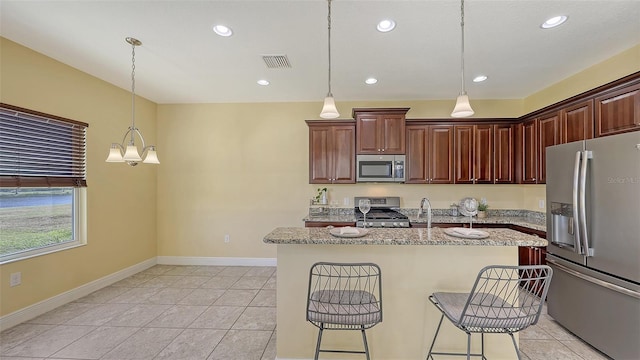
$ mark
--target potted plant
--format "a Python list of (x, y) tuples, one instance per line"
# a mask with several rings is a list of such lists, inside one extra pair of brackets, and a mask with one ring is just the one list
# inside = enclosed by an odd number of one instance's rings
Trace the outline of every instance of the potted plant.
[(477, 211), (478, 209), (477, 216), (479, 218), (485, 218), (487, 215), (487, 210), (489, 206), (486, 199), (484, 198), (483, 198), (479, 201), (478, 202), (478, 206)]
[(327, 189), (326, 187), (324, 188), (318, 188), (317, 190), (317, 194), (314, 199), (315, 203), (318, 204), (326, 205), (327, 203)]

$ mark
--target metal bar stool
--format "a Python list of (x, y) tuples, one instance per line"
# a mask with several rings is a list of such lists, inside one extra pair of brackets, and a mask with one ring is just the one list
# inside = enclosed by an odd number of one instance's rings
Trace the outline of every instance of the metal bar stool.
[[(370, 358), (365, 330), (370, 328), (382, 321), (382, 310), (381, 275), (379, 266), (372, 263), (340, 263), (318, 262), (310, 268), (307, 304), (306, 319), (319, 329), (314, 359), (318, 359), (320, 352), (348, 353), (365, 354), (367, 360)], [(364, 351), (321, 349), (323, 330), (357, 330), (361, 331), (364, 347)]]
[[(471, 356), (478, 356), (485, 360), (484, 349), (484, 333), (508, 333), (511, 338), (519, 360), (520, 353), (513, 334), (524, 329), (538, 321), (552, 276), (552, 269), (544, 264), (534, 266), (487, 266), (480, 271), (470, 293), (457, 293), (437, 292), (429, 296), (429, 300), (441, 311), (442, 315), (428, 353), (427, 360), (434, 359), (432, 355), (465, 355), (469, 360)], [(467, 334), (467, 353), (458, 353), (434, 352), (433, 348), (445, 315), (456, 326)], [(471, 354), (471, 333), (481, 333), (481, 353)]]

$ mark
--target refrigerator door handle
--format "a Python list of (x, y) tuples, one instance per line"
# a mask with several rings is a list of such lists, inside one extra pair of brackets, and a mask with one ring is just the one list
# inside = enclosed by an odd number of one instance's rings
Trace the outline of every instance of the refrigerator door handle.
[(581, 233), (582, 247), (583, 254), (588, 257), (593, 256), (593, 248), (589, 248), (589, 242), (588, 237), (586, 215), (586, 182), (588, 163), (588, 159), (592, 158), (592, 151), (584, 151), (582, 158), (580, 181), (579, 199), (580, 205), (580, 218), (579, 222), (581, 226), (580, 233)]
[(640, 293), (602, 280), (595, 278), (580, 272), (569, 268), (563, 265), (552, 259), (547, 258), (546, 261), (556, 267), (560, 270), (579, 278), (592, 283), (599, 286), (621, 293), (625, 295), (640, 299)]
[(573, 188), (572, 198), (574, 203), (572, 205), (573, 217), (571, 218), (572, 226), (569, 227), (574, 230), (575, 235), (574, 237), (575, 241), (574, 248), (575, 252), (579, 254), (583, 254), (582, 246), (582, 242), (580, 234), (579, 217), (579, 204), (578, 202), (579, 190), (580, 166), (582, 151), (576, 152), (574, 167)]

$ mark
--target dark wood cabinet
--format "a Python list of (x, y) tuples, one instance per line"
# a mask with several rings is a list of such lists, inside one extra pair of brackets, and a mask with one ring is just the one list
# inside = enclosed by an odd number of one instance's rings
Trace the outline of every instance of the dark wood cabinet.
[(593, 138), (594, 134), (593, 100), (588, 100), (562, 109), (560, 112), (561, 126), (560, 130), (561, 136), (560, 143), (566, 143)]
[(405, 170), (405, 183), (421, 183), (446, 184), (453, 183), (453, 146), (454, 142), (452, 125), (408, 125), (406, 128), (406, 144), (407, 148)]
[(350, 226), (355, 227), (356, 223), (357, 222), (338, 222), (318, 221), (305, 221), (305, 227), (328, 227), (326, 226), (341, 227)]
[(309, 183), (317, 184), (336, 183), (355, 183), (355, 124), (352, 120), (342, 121), (317, 121), (309, 120), (307, 123), (309, 127)]
[(538, 159), (537, 148), (538, 144), (537, 137), (538, 132), (537, 129), (537, 119), (530, 119), (518, 125), (518, 141), (519, 171), (520, 183), (527, 184), (533, 184), (537, 183), (537, 163)]
[(538, 143), (537, 148), (537, 157), (536, 166), (537, 170), (536, 183), (541, 184), (546, 183), (546, 147), (556, 145), (560, 143), (560, 127), (559, 112), (555, 112), (550, 114), (545, 115), (538, 118), (538, 134), (537, 139)]
[(610, 135), (629, 131), (640, 130), (640, 84), (635, 84), (618, 90), (609, 92), (595, 98), (595, 111), (596, 137)]
[(518, 174), (519, 182), (525, 184), (544, 184), (546, 180), (546, 160), (545, 155), (547, 146), (559, 144), (560, 134), (558, 111), (533, 119), (529, 119), (518, 125), (517, 147), (516, 152), (518, 159)]
[(494, 163), (494, 183), (499, 184), (506, 184), (514, 182), (514, 148), (515, 146), (514, 125), (508, 124), (498, 124), (493, 125), (494, 137), (494, 149), (493, 153)]
[(354, 109), (353, 113), (356, 120), (356, 132), (357, 136), (356, 143), (356, 154), (405, 154), (405, 118), (408, 108), (400, 108), (398, 109)]
[(458, 125), (454, 126), (454, 153), (455, 183), (493, 183), (493, 166), (494, 162), (493, 153), (493, 125)]

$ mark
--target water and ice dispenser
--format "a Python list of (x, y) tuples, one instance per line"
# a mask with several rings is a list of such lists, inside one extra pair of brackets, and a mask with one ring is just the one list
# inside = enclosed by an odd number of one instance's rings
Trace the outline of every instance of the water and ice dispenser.
[(549, 240), (553, 243), (563, 247), (569, 247), (573, 248), (575, 243), (574, 223), (573, 212), (573, 205), (564, 203), (550, 202), (551, 210), (551, 236)]

